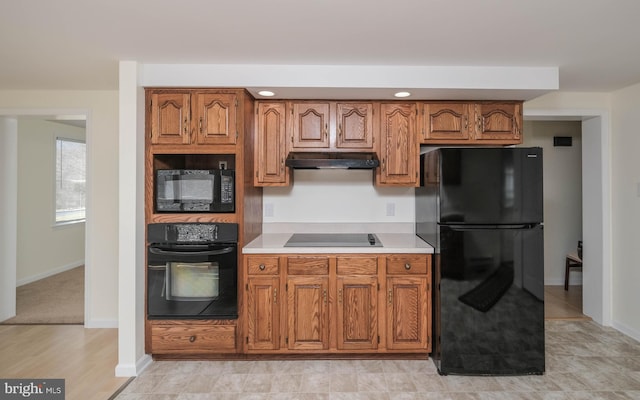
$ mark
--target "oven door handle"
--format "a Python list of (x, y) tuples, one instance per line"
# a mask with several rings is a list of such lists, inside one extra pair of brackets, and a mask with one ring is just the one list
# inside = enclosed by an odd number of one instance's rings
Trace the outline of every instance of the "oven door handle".
[(212, 256), (226, 254), (233, 252), (236, 249), (233, 247), (227, 247), (219, 250), (197, 251), (173, 251), (165, 250), (155, 247), (150, 247), (149, 250), (152, 254), (159, 255), (182, 256)]

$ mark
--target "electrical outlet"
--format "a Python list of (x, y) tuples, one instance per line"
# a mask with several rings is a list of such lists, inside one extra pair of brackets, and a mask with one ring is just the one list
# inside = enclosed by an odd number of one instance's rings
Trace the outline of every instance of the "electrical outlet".
[(386, 206), (386, 215), (389, 216), (395, 216), (395, 203), (387, 203)]
[(271, 203), (265, 203), (264, 206), (264, 216), (267, 217), (273, 217), (274, 215), (274, 205)]

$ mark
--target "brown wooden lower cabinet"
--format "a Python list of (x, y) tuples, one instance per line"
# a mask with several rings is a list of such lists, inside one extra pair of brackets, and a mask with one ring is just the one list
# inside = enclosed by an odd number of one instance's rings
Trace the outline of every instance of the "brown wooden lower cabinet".
[(252, 354), (303, 354), (358, 353), (382, 354), (387, 353), (428, 353), (430, 349), (431, 323), (430, 294), (431, 254), (332, 255), (267, 255), (253, 254), (244, 256), (248, 279), (246, 287), (245, 338), (246, 352)]
[(193, 321), (154, 321), (150, 322), (151, 353), (158, 354), (180, 355), (185, 354), (203, 354), (236, 353), (237, 327), (235, 321), (231, 321), (226, 324), (221, 324), (217, 322), (201, 320)]

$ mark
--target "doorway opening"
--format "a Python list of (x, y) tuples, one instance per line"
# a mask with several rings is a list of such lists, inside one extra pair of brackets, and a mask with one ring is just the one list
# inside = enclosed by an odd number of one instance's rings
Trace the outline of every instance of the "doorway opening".
[[(3, 165), (3, 174), (0, 179), (2, 194), (0, 217), (4, 221), (2, 239), (14, 236), (14, 242), (3, 240), (2, 247), (6, 252), (1, 266), (3, 279), (2, 289), (8, 291), (10, 298), (0, 311), (0, 324), (84, 324), (86, 304), (85, 253), (86, 243), (85, 220), (79, 211), (87, 207), (78, 202), (68, 201), (75, 204), (75, 211), (64, 212), (60, 203), (56, 204), (56, 192), (60, 198), (61, 187), (72, 185), (75, 196), (83, 203), (86, 199), (86, 150), (83, 155), (77, 151), (60, 153), (58, 138), (65, 138), (83, 144), (87, 137), (86, 124), (87, 114), (56, 111), (51, 113), (24, 114), (1, 117), (2, 122), (0, 133), (2, 144), (7, 146), (6, 151), (14, 154), (13, 159), (5, 162), (13, 165)], [(60, 182), (60, 156), (64, 156), (65, 182)], [(73, 213), (73, 217), (63, 221), (61, 216)], [(81, 167), (83, 174), (68, 168)]]
[[(611, 276), (611, 231), (610, 186), (609, 169), (611, 155), (608, 112), (600, 110), (525, 110), (525, 121), (575, 121), (580, 124), (581, 154), (581, 208), (582, 240), (586, 245), (583, 254), (582, 291), (582, 314), (605, 326), (611, 325), (611, 314), (610, 310), (611, 300), (610, 286)], [(557, 269), (561, 271), (562, 283), (564, 279), (564, 257)], [(577, 246), (576, 242), (567, 247), (568, 251)], [(577, 241), (569, 236), (566, 240)], [(556, 259), (552, 263), (559, 263)]]

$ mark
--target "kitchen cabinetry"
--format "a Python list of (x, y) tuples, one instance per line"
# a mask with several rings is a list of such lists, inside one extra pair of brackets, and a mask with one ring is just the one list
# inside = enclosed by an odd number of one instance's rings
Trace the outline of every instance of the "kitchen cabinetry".
[(395, 350), (416, 350), (421, 349), (430, 350), (430, 325), (431, 317), (429, 277), (430, 272), (426, 258), (419, 256), (399, 255), (387, 256), (386, 266), (387, 270), (387, 348)]
[(422, 143), (429, 144), (496, 144), (500, 145), (517, 144), (522, 143), (522, 102), (476, 102), (472, 103), (450, 102), (436, 103), (429, 102), (420, 104), (422, 108), (421, 115)]
[(377, 273), (378, 257), (348, 256), (339, 256), (337, 260), (337, 274), (336, 287), (337, 291), (336, 320), (337, 349), (342, 350), (375, 350), (378, 346), (378, 304), (377, 300), (379, 287)]
[(290, 151), (338, 151), (342, 150), (355, 151), (374, 151), (374, 102), (339, 102), (333, 101), (315, 102), (295, 101), (290, 103), (292, 120), (290, 132), (291, 138)]
[(236, 321), (217, 321), (199, 320), (197, 321), (151, 321), (147, 335), (147, 350), (156, 355), (205, 354), (236, 353)]
[(180, 91), (164, 92), (151, 92), (149, 95), (150, 124), (149, 128), (150, 132), (149, 138), (151, 144), (172, 144), (176, 145), (183, 144), (189, 144), (191, 140), (191, 118), (190, 101), (191, 97), (189, 91)]
[(380, 156), (381, 165), (377, 173), (377, 183), (381, 185), (395, 185), (414, 186), (418, 184), (417, 167), (418, 159), (417, 120), (417, 103), (382, 103), (380, 107), (381, 120), (380, 127)]
[[(427, 353), (430, 349), (430, 276), (431, 256), (426, 254), (331, 254), (295, 255), (251, 254), (245, 256), (247, 280), (246, 290), (247, 308), (245, 324), (247, 328), (246, 349), (248, 353), (268, 354), (323, 353), (389, 353), (408, 352)], [(286, 295), (280, 296), (282, 286)]]
[(326, 350), (329, 346), (329, 316), (328, 312), (329, 306), (328, 300), (329, 280), (329, 262), (327, 257), (287, 257), (287, 278), (286, 282), (287, 298), (287, 333), (286, 342), (289, 350)]
[[(146, 95), (145, 176), (145, 223), (238, 223), (238, 248), (242, 247), (261, 233), (262, 221), (262, 189), (254, 186), (252, 177), (254, 164), (254, 100), (244, 89), (224, 88), (195, 88), (191, 89), (149, 88), (144, 90)], [(195, 314), (193, 318), (175, 319), (154, 319), (147, 316), (145, 323), (145, 351), (157, 358), (204, 357), (208, 355), (243, 351), (245, 332), (244, 326), (235, 319), (205, 319)], [(234, 191), (235, 207), (233, 211), (220, 213), (202, 212), (158, 212), (153, 205), (156, 187), (155, 174), (162, 169), (229, 169), (235, 171)], [(239, 267), (238, 282), (243, 282), (238, 287), (239, 299), (244, 299), (246, 277)], [(263, 347), (267, 330), (260, 325), (256, 341)], [(254, 287), (262, 297), (266, 291), (260, 292), (263, 276), (255, 276)], [(259, 315), (265, 314), (268, 309), (259, 299)], [(280, 285), (278, 270), (271, 277)], [(242, 265), (242, 253), (238, 252), (237, 265)], [(244, 310), (246, 305), (240, 301), (240, 307)], [(148, 273), (145, 267), (145, 283)], [(272, 308), (279, 311), (278, 304)], [(278, 312), (273, 318), (279, 318)]]
[(286, 148), (286, 102), (259, 102), (256, 106), (256, 120), (255, 173), (254, 182), (255, 186), (288, 186), (290, 173), (289, 169), (285, 167), (285, 159), (287, 155)]
[(476, 140), (479, 142), (490, 142), (498, 144), (517, 144), (522, 143), (522, 107), (521, 103), (481, 103), (475, 105), (477, 122), (476, 133)]
[(280, 346), (280, 304), (279, 296), (281, 296), (279, 270), (279, 256), (270, 257), (266, 256), (256, 257), (251, 256), (246, 258), (247, 278), (246, 290), (247, 296), (247, 338), (246, 342), (248, 350), (277, 350)]
[(193, 144), (208, 145), (215, 145), (236, 144), (239, 132), (237, 126), (238, 91), (212, 90), (170, 90), (159, 89), (150, 91), (148, 96), (150, 121), (148, 125), (150, 145), (189, 145)]

